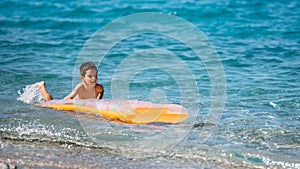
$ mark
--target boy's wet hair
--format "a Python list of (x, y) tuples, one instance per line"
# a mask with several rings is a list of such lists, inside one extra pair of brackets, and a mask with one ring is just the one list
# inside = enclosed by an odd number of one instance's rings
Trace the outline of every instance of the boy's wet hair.
[(92, 62), (87, 62), (83, 63), (80, 67), (80, 74), (81, 76), (85, 76), (87, 70), (97, 70), (98, 73), (98, 71), (96, 65)]

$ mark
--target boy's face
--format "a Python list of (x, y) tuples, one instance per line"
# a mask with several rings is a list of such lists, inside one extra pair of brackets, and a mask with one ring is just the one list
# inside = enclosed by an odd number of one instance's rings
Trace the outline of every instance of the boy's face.
[(87, 85), (90, 86), (94, 86), (96, 85), (98, 81), (98, 77), (97, 72), (98, 74), (97, 70), (93, 69), (89, 70), (87, 70), (85, 74), (85, 76), (82, 76), (80, 77), (83, 82)]

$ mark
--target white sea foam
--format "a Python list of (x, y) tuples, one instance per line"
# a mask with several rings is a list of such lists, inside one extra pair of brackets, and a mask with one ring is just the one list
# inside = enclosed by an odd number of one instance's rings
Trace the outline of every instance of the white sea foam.
[(269, 102), (269, 103), (272, 107), (276, 108), (277, 104), (273, 102)]
[(38, 88), (35, 84), (30, 84), (32, 85), (27, 85), (24, 89), (23, 87), (23, 91), (19, 90), (18, 92), (19, 96), (17, 99), (17, 100), (22, 101), (28, 104), (40, 103), (43, 102), (43, 98)]

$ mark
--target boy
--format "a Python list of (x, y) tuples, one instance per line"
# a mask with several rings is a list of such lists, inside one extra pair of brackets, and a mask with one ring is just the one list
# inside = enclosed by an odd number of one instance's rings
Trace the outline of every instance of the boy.
[[(102, 99), (104, 91), (104, 89), (102, 85), (101, 84), (97, 84), (98, 80), (98, 72), (97, 68), (93, 62), (86, 62), (81, 65), (80, 70), (80, 78), (82, 82), (78, 84), (70, 94), (64, 98), (64, 100), (77, 98), (82, 99), (86, 99), (93, 98)], [(43, 81), (36, 83), (37, 88), (38, 86), (45, 101), (47, 101), (52, 100), (52, 96), (48, 93), (45, 87), (45, 82)]]

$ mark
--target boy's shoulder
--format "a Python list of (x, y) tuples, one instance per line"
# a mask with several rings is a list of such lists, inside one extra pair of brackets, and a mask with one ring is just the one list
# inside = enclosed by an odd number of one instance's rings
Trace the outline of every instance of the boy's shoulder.
[(75, 88), (76, 89), (82, 88), (84, 86), (83, 82), (79, 83), (78, 83)]

